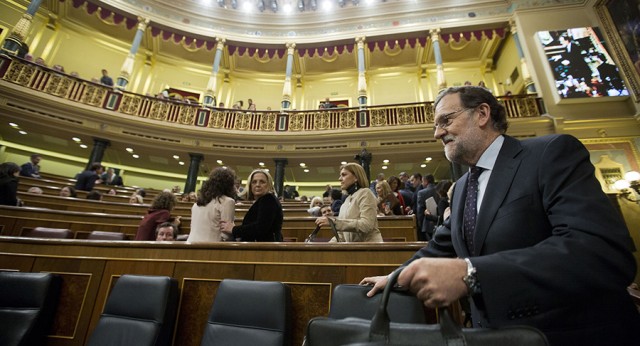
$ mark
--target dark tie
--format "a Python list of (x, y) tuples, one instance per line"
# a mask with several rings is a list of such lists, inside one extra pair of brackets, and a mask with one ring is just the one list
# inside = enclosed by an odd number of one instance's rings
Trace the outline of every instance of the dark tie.
[(463, 220), (464, 237), (466, 242), (467, 248), (472, 256), (474, 255), (474, 248), (473, 239), (475, 231), (476, 223), (477, 209), (478, 179), (483, 170), (483, 168), (473, 166), (470, 170), (468, 177), (467, 188), (464, 211)]

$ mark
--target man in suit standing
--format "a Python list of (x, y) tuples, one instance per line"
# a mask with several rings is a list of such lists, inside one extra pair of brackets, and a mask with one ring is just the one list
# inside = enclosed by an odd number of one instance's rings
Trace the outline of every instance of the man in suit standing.
[(431, 174), (426, 174), (422, 179), (422, 189), (417, 192), (417, 207), (416, 218), (419, 218), (421, 227), (418, 234), (418, 240), (425, 241), (430, 240), (433, 235), (432, 233), (434, 225), (433, 222), (425, 218), (426, 200), (432, 197), (436, 203), (439, 201), (439, 197), (435, 189), (435, 177)]
[[(507, 123), (504, 109), (491, 94), (483, 88), (465, 86), (446, 89), (435, 100), (435, 138), (443, 142), (448, 160), (471, 167), (470, 172), (479, 173), (477, 180), (469, 172), (457, 181), (451, 207), (451, 215), (427, 245), (413, 256), (397, 282), (408, 288), (429, 307), (447, 306), (464, 297), (470, 297), (473, 327), (492, 328), (513, 325), (527, 325), (540, 329), (553, 345), (640, 345), (640, 317), (626, 289), (635, 276), (636, 264), (632, 253), (635, 249), (626, 226), (603, 192), (589, 160), (589, 152), (576, 138), (566, 135), (552, 135), (519, 141), (506, 135)], [(364, 278), (360, 284), (374, 284), (371, 295), (386, 285), (386, 276)]]
[(37, 154), (32, 154), (30, 157), (30, 162), (25, 163), (21, 166), (20, 175), (22, 176), (35, 178), (40, 179), (41, 177), (39, 173), (40, 168), (39, 163), (41, 160), (41, 155)]
[(75, 188), (76, 190), (91, 191), (95, 185), (103, 182), (100, 179), (100, 177), (103, 172), (104, 168), (99, 162), (93, 162), (89, 168), (76, 176), (76, 183)]

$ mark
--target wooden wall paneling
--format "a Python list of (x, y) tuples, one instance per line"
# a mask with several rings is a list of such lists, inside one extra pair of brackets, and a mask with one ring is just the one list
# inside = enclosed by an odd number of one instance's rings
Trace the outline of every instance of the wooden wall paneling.
[(92, 315), (101, 279), (103, 275), (105, 264), (105, 260), (70, 258), (58, 258), (54, 256), (38, 256), (33, 267), (33, 272), (49, 272), (61, 275), (63, 280), (60, 298), (56, 313), (56, 317), (49, 340), (50, 345), (83, 345), (86, 337), (87, 326)]
[(25, 272), (31, 272), (35, 261), (35, 257), (30, 255), (10, 254), (0, 254), (0, 270), (6, 270), (13, 271), (15, 270)]

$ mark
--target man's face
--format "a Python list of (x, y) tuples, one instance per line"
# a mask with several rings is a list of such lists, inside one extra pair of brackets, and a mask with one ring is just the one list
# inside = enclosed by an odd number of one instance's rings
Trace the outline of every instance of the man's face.
[(39, 156), (35, 156), (37, 157), (33, 157), (31, 160), (34, 165), (40, 164), (38, 163), (41, 161), (41, 157)]
[(321, 215), (324, 217), (332, 216), (334, 215), (330, 207), (328, 206), (321, 208)]
[[(440, 124), (434, 133), (434, 138), (443, 142), (445, 154), (448, 160), (456, 163), (468, 165), (475, 164), (474, 160), (478, 145), (481, 141), (482, 134), (477, 124), (477, 117), (471, 112), (475, 112), (475, 109), (465, 109), (461, 102), (459, 94), (450, 94), (443, 97), (438, 104), (435, 111), (434, 124)], [(445, 121), (448, 117), (449, 121)]]
[(411, 176), (409, 180), (413, 187), (415, 188), (419, 186), (421, 182), (421, 180), (416, 178), (415, 176)]
[(159, 229), (158, 228), (157, 238), (156, 236), (156, 241), (171, 241), (175, 240), (174, 238), (173, 231), (172, 227), (163, 227)]

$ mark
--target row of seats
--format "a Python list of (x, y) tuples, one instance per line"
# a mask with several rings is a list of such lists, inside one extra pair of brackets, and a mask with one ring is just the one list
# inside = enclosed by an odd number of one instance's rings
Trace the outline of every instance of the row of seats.
[[(209, 315), (201, 345), (292, 345), (291, 323), (292, 309), (290, 288), (281, 282), (253, 281), (225, 279), (220, 283)], [(108, 298), (96, 327), (90, 336), (87, 345), (92, 346), (112, 345), (167, 346), (172, 344), (174, 326), (179, 302), (178, 282), (172, 277), (157, 276), (123, 275), (116, 282)], [(46, 337), (53, 322), (62, 280), (58, 275), (47, 273), (0, 272), (0, 346), (41, 345), (46, 343)]]

